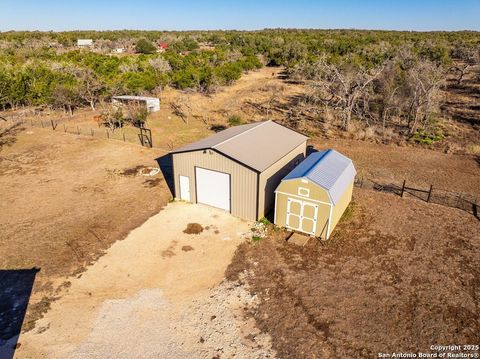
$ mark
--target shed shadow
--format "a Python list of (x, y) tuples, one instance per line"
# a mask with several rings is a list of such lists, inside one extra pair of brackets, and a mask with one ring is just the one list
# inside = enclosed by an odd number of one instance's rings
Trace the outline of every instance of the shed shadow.
[(306, 155), (307, 157), (311, 154), (316, 152), (320, 152), (316, 149), (315, 149), (313, 145), (308, 145), (306, 149)]
[(172, 195), (172, 197), (175, 197), (174, 181), (173, 172), (173, 160), (172, 155), (169, 153), (161, 157), (155, 159), (157, 162)]
[(5, 359), (13, 359), (15, 352), (18, 345), (18, 341), (31, 294), (36, 275), (40, 269), (36, 268), (28, 269), (0, 270), (0, 358)]
[(264, 190), (264, 206), (263, 211), (264, 215), (267, 219), (273, 223), (273, 216), (275, 204), (275, 191), (284, 177), (305, 159), (304, 153), (299, 154), (288, 163), (285, 165), (269, 178), (267, 179), (266, 184)]

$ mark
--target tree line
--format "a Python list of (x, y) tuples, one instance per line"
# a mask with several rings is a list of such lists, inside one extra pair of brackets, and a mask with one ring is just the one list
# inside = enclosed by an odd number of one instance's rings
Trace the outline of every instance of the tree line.
[[(411, 134), (428, 127), (434, 120), (440, 89), (444, 86), (447, 73), (454, 74), (461, 84), (466, 70), (479, 62), (480, 34), (476, 32), (409, 32), (387, 31), (266, 29), (259, 31), (201, 31), (179, 32), (142, 31), (72, 32), (12, 32), (0, 33), (0, 106), (6, 109), (25, 105), (29, 106), (48, 105), (70, 111), (79, 106), (95, 107), (99, 102), (115, 94), (145, 94), (158, 92), (164, 85), (210, 93), (220, 86), (229, 85), (240, 77), (243, 72), (264, 66), (284, 66), (291, 79), (304, 81), (308, 89), (307, 101), (319, 114), (327, 108), (339, 116), (341, 128), (348, 129), (354, 117), (366, 124), (373, 123), (381, 124), (383, 128), (396, 122), (406, 126)], [(128, 43), (135, 45), (138, 53), (116, 56), (102, 50), (107, 43), (110, 48)], [(77, 38), (93, 38), (98, 46), (94, 52), (74, 49)], [(161, 41), (168, 43), (168, 49), (162, 53), (156, 53), (154, 44)], [(203, 50), (200, 44), (209, 44), (209, 50)]]

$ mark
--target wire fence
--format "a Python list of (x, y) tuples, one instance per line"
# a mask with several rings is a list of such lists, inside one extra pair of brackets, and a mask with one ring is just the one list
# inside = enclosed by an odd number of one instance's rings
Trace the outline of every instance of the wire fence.
[(355, 186), (361, 188), (370, 189), (382, 192), (392, 193), (399, 196), (404, 197), (409, 196), (426, 202), (433, 203), (462, 210), (473, 215), (480, 220), (479, 206), (479, 202), (478, 198), (468, 194), (458, 193), (436, 188), (432, 185), (427, 189), (425, 189), (408, 186), (405, 179), (402, 184), (398, 185), (394, 183), (383, 183), (364, 177), (357, 177), (355, 180)]
[(137, 144), (146, 147), (156, 147), (153, 141), (151, 132), (149, 129), (127, 126), (113, 129), (105, 127), (101, 125), (94, 127), (90, 125), (72, 120), (60, 119), (51, 119), (47, 120), (43, 119), (14, 118), (9, 120), (9, 121), (28, 127), (43, 128), (52, 130), (58, 132), (104, 139), (108, 139), (131, 143)]

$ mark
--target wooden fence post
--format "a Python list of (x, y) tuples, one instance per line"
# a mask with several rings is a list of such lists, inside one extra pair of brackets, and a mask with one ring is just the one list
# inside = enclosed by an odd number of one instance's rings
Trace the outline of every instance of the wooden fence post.
[(107, 136), (107, 139), (109, 139), (109, 133), (107, 128), (106, 132)]
[(428, 203), (430, 200), (433, 189), (433, 185), (430, 185), (430, 189), (428, 194), (427, 201)]
[(124, 132), (122, 133), (123, 137), (123, 141), (125, 142), (125, 133)]
[(94, 135), (94, 131), (91, 127), (91, 135), (93, 138)]
[(402, 187), (401, 196), (403, 198), (405, 187), (406, 183), (406, 179), (405, 181), (404, 179)]
[(44, 124), (42, 119), (41, 122), (42, 128), (44, 128)]
[(77, 128), (77, 134), (80, 135), (80, 131), (78, 125)]
[(66, 128), (65, 124), (63, 124), (64, 132), (66, 132)]

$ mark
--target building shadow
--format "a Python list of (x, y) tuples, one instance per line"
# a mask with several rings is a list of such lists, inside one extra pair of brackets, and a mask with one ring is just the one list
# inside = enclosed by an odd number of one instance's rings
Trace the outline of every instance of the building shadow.
[(28, 305), (36, 275), (39, 269), (33, 268), (31, 269), (0, 270), (0, 358), (5, 359), (12, 359), (15, 352)]
[(263, 211), (264, 215), (269, 221), (273, 223), (274, 216), (275, 198), (275, 191), (284, 177), (304, 160), (305, 157), (303, 153), (301, 153), (294, 158), (280, 169), (272, 176), (267, 179), (264, 190), (264, 206)]
[(173, 172), (173, 161), (172, 156), (170, 153), (158, 158), (156, 158), (156, 160), (167, 184), (172, 195), (172, 197), (175, 197), (174, 181)]
[(311, 145), (307, 145), (306, 151), (306, 155), (307, 157), (311, 154), (319, 151), (313, 147), (315, 146)]

